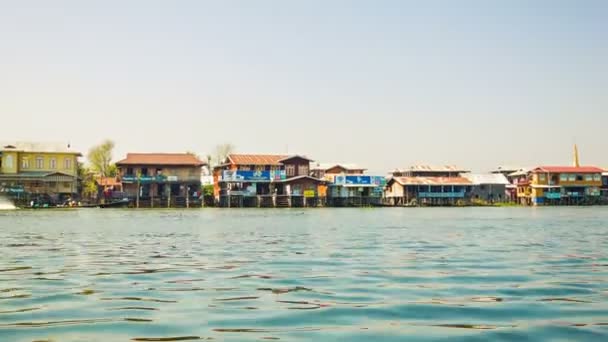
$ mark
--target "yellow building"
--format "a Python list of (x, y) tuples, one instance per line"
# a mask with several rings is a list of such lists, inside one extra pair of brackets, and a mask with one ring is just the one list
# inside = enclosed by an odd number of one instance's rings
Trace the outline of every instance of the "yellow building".
[(527, 177), (527, 182), (518, 183), (518, 196), (520, 203), (531, 205), (583, 204), (592, 204), (598, 202), (600, 198), (600, 190), (602, 186), (602, 169), (591, 166), (541, 166), (530, 171)]
[(37, 143), (11, 143), (0, 146), (0, 192), (7, 193), (16, 197), (24, 197), (28, 198), (33, 196), (48, 195), (59, 201), (78, 192), (77, 163), (81, 153), (72, 150), (69, 145)]

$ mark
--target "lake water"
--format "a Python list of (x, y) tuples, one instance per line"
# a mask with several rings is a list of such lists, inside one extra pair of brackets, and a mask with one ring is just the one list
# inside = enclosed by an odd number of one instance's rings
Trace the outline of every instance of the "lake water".
[(608, 207), (584, 208), (421, 208), (277, 210), (252, 209), (143, 211), (90, 209), (67, 211), (40, 210), (0, 212), (0, 341), (161, 341), (184, 340), (249, 341), (277, 340), (288, 341), (533, 341), (608, 341)]

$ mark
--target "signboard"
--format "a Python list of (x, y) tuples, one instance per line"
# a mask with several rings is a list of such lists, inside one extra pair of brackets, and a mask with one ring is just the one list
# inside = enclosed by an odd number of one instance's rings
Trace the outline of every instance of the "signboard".
[(6, 186), (8, 187), (4, 187), (0, 188), (0, 192), (11, 193), (24, 193), (25, 191), (23, 187), (21, 186)]
[(314, 198), (315, 196), (315, 191), (313, 190), (305, 190), (304, 193), (304, 197), (307, 198)]
[(346, 177), (341, 175), (336, 175), (334, 178), (334, 184), (338, 185), (342, 185), (346, 184)]
[(546, 192), (545, 195), (546, 198), (549, 199), (560, 199), (561, 197), (561, 193), (557, 192), (558, 193), (550, 192)]
[(438, 193), (432, 192), (420, 192), (418, 196), (422, 198), (464, 198), (466, 193), (462, 192), (436, 192)]
[[(169, 177), (163, 176), (164, 175), (152, 176), (139, 176), (139, 177), (131, 175), (121, 176), (121, 182), (124, 183), (135, 183), (139, 181), (141, 183), (163, 182), (167, 181)], [(177, 181), (177, 177), (173, 176), (175, 177), (175, 181)]]
[(372, 185), (372, 177), (370, 176), (345, 176), (345, 183), (351, 185)]
[(222, 176), (222, 181), (237, 182), (268, 182), (272, 181), (285, 179), (285, 171), (254, 171), (232, 170), (224, 170)]

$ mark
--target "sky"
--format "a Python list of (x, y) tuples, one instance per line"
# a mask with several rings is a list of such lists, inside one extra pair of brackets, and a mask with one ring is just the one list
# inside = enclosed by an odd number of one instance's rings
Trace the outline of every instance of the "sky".
[(212, 153), (217, 144), (232, 143), (240, 153), (303, 154), (319, 162), (356, 163), (378, 173), (415, 164), (453, 164), (476, 171), (487, 171), (501, 165), (528, 166), (572, 163), (572, 144), (578, 143), (582, 163), (607, 167), (608, 87), (608, 1), (387, 1), (327, 0), (287, 1), (60, 1), (0, 0), (0, 124), (2, 141), (68, 141), (83, 153), (106, 138), (116, 142), (115, 159), (121, 159), (128, 152), (195, 152), (203, 156)]

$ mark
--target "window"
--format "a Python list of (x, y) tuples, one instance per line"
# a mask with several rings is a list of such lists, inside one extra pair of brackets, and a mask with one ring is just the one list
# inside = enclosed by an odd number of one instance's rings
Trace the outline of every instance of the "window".
[(8, 168), (13, 168), (13, 156), (11, 155), (7, 155), (4, 160), (5, 162), (5, 167)]
[(72, 167), (72, 159), (70, 158), (65, 158), (64, 161), (64, 169), (71, 169)]
[(592, 174), (589, 174), (585, 175), (585, 181), (589, 182), (592, 181), (593, 181), (593, 176)]
[(574, 174), (569, 174), (568, 177), (568, 181), (572, 182), (576, 180), (576, 175)]
[(539, 177), (540, 182), (545, 182), (546, 180), (546, 175), (544, 174), (540, 174)]
[(40, 156), (36, 158), (36, 168), (39, 169), (43, 169), (44, 167), (44, 161), (43, 157), (40, 157)]
[(594, 178), (594, 181), (601, 181), (601, 175), (599, 174), (595, 174), (593, 178)]
[(147, 176), (148, 174), (148, 168), (141, 168), (141, 176)]
[(286, 175), (286, 176), (290, 177), (295, 176), (295, 165), (291, 164), (287, 164), (289, 165), (285, 165)]
[(127, 168), (126, 173), (126, 175), (133, 175), (133, 168)]
[(49, 168), (52, 169), (56, 169), (57, 165), (56, 167), (56, 158), (51, 158), (49, 161)]
[(576, 175), (576, 181), (583, 181), (583, 176), (581, 175)]
[(560, 181), (568, 181), (568, 174), (560, 174)]
[(22, 160), (22, 168), (25, 169), (29, 169), (30, 164), (29, 163), (29, 159), (26, 157), (25, 156)]
[(64, 188), (71, 188), (72, 184), (73, 183), (68, 182), (64, 182), (63, 185)]
[(157, 168), (156, 171), (156, 175), (162, 175), (162, 169), (161, 168)]
[(299, 165), (298, 168), (298, 175), (308, 175), (309, 171), (309, 166), (307, 165)]

